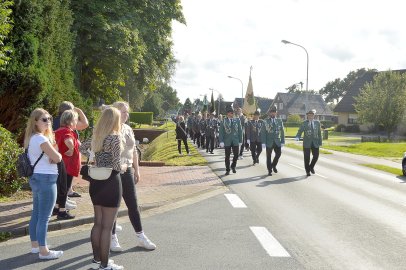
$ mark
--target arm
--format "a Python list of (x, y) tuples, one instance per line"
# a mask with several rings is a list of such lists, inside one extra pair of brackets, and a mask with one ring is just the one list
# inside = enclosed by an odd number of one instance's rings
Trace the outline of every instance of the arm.
[(303, 122), (299, 128), (297, 134), (296, 133), (296, 138), (300, 138), (302, 133), (303, 133), (305, 122)]
[(243, 141), (243, 133), (242, 128), (241, 121), (237, 121), (238, 125), (238, 129), (239, 143), (241, 144)]
[(222, 122), (220, 123), (219, 134), (219, 141), (220, 143), (224, 142), (224, 131), (225, 133), (224, 128), (224, 123)]
[(134, 147), (133, 158), (134, 177), (134, 183), (137, 184), (140, 179), (139, 162), (138, 151), (137, 153), (136, 147)]
[(75, 111), (78, 113), (78, 121), (76, 126), (76, 130), (82, 130), (88, 127), (89, 125), (88, 119), (87, 118), (83, 112), (80, 108), (75, 107), (74, 110)]
[(61, 162), (62, 158), (61, 154), (53, 147), (49, 141), (46, 141), (40, 145), (41, 150), (49, 157), (50, 161), (50, 163), (57, 163)]
[(281, 129), (280, 133), (281, 139), (280, 137), (281, 141), (281, 144), (285, 144), (285, 140), (284, 127), (282, 119), (280, 120), (281, 124)]
[(112, 140), (111, 141), (111, 146), (112, 162), (112, 166), (113, 170), (115, 170), (119, 172), (122, 170), (121, 165), (121, 157), (120, 138), (118, 135), (114, 135)]
[(322, 146), (322, 138), (321, 127), (321, 123), (319, 122), (318, 134), (319, 138), (319, 146)]
[(67, 156), (72, 156), (74, 151), (74, 144), (73, 139), (69, 137), (70, 138), (65, 139), (64, 142), (67, 147), (68, 147), (68, 152), (67, 150), (64, 154)]

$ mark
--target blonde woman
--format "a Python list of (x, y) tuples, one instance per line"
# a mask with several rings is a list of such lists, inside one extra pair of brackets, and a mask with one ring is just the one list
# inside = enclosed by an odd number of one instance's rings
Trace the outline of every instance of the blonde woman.
[[(121, 173), (121, 179), (123, 191), (123, 197), (128, 210), (129, 217), (136, 234), (136, 245), (149, 250), (154, 250), (156, 246), (144, 233), (142, 227), (140, 213), (138, 208), (136, 192), (136, 184), (140, 179), (140, 175), (138, 163), (138, 154), (136, 149), (134, 133), (130, 126), (125, 124), (129, 117), (129, 105), (125, 102), (121, 101), (119, 102), (115, 102), (112, 106), (120, 110), (121, 114), (121, 136), (122, 144), (124, 149), (121, 155), (121, 164), (124, 169)], [(111, 251), (123, 251), (118, 241), (117, 235), (115, 233), (115, 226), (113, 226), (111, 246), (110, 247)]]
[(105, 269), (114, 270), (123, 269), (123, 267), (115, 264), (109, 259), (109, 255), (112, 229), (115, 221), (120, 204), (122, 195), (122, 187), (120, 177), (121, 166), (120, 161), (120, 157), (122, 149), (121, 142), (121, 135), (120, 112), (117, 108), (108, 107), (102, 111), (101, 116), (94, 129), (93, 135), (91, 139), (83, 143), (80, 147), (81, 152), (85, 152), (90, 148), (95, 154), (96, 167), (108, 167), (113, 169), (110, 177), (106, 180), (90, 180), (89, 192), (94, 208), (94, 225), (91, 231), (91, 240), (93, 252), (93, 268), (99, 266), (99, 269)]
[(37, 107), (31, 114), (28, 120), (25, 133), (24, 144), (25, 149), (28, 149), (28, 154), (32, 166), (37, 162), (33, 174), (29, 179), (29, 183), (32, 190), (33, 202), (33, 209), (29, 225), (29, 231), (31, 242), (31, 253), (39, 253), (39, 258), (47, 260), (52, 259), (57, 259), (63, 255), (63, 251), (48, 250), (46, 239), (48, 224), (56, 198), (57, 188), (56, 184), (58, 175), (58, 171), (56, 163), (60, 162), (63, 158), (53, 146), (54, 142), (54, 138), (52, 130), (52, 118), (46, 110)]

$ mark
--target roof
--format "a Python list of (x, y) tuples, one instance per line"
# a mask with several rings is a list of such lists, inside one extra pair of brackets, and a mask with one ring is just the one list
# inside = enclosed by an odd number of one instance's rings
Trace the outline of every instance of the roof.
[[(354, 106), (355, 101), (355, 97), (358, 96), (362, 88), (368, 83), (373, 81), (374, 76), (378, 74), (380, 72), (372, 71), (368, 71), (362, 76), (356, 79), (352, 85), (349, 88), (347, 92), (336, 106), (333, 111), (337, 113), (339, 112), (356, 113)], [(402, 70), (393, 70), (393, 72), (397, 72), (404, 73), (406, 72), (406, 68)]]
[[(261, 97), (254, 96), (254, 97), (258, 103), (258, 107), (261, 111), (262, 113), (266, 113), (268, 110), (273, 101), (273, 99), (272, 99)], [(234, 108), (239, 107), (241, 107), (242, 102), (242, 98), (235, 98), (233, 103)]]
[[(272, 103), (272, 107), (276, 101), (277, 103), (283, 102), (284, 106), (283, 110), (289, 111), (289, 114), (296, 114), (300, 115), (305, 113), (305, 110), (315, 109), (318, 115), (333, 115), (333, 113), (321, 95), (317, 94), (310, 94), (302, 92), (290, 93), (283, 93), (279, 92)], [(304, 107), (306, 103), (306, 108)]]

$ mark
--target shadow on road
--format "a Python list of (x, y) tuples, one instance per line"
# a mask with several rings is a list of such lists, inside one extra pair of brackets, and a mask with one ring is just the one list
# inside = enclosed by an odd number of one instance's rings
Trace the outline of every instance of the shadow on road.
[(288, 178), (284, 178), (273, 181), (267, 180), (262, 182), (257, 185), (259, 187), (265, 187), (271, 185), (281, 184), (285, 184), (298, 181), (304, 180), (308, 178), (305, 174), (304, 176), (292, 177)]

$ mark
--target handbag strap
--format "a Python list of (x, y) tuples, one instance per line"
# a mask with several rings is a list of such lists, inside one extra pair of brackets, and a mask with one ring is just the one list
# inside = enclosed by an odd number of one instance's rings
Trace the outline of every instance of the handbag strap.
[[(32, 167), (33, 171), (35, 167), (44, 154), (44, 152), (43, 150), (41, 154)], [(25, 148), (25, 152), (27, 155), (28, 157), (28, 150), (29, 144), (26, 150)]]

